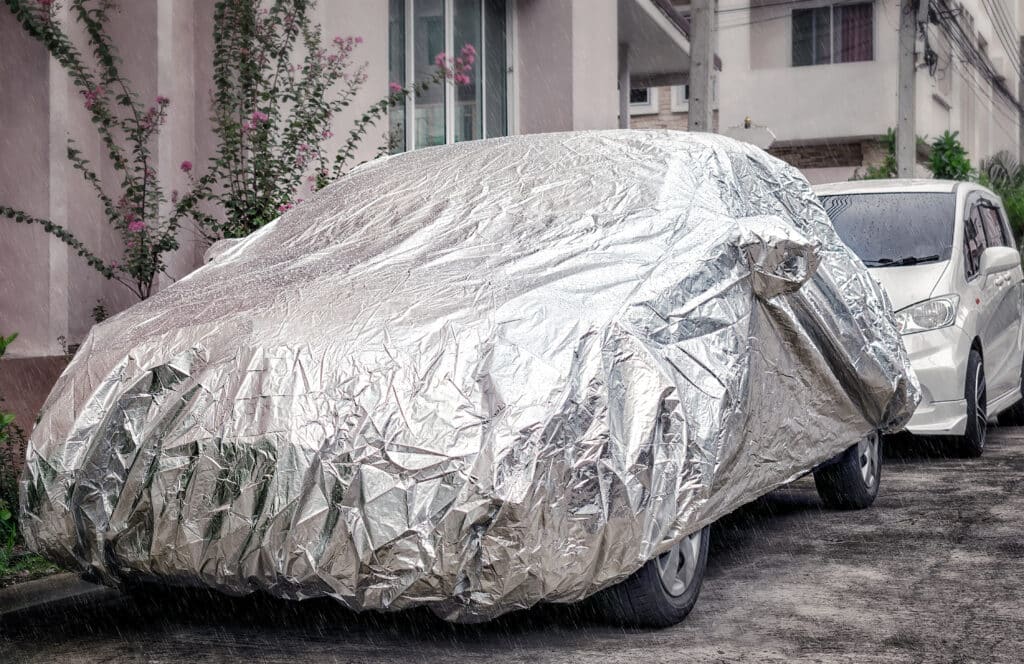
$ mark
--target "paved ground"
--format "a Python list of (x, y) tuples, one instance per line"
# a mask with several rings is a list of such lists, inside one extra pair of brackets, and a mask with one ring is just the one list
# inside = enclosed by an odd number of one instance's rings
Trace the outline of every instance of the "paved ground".
[(252, 599), (233, 600), (176, 594), (161, 598), (131, 599), (101, 593), (92, 602), (65, 602), (0, 621), (0, 662), (224, 662), (459, 662), (469, 660), (524, 662), (656, 662), (665, 661), (740, 662), (1024, 662), (1024, 429), (995, 431), (984, 458), (971, 461), (945, 458), (917, 442), (891, 444), (880, 497), (872, 509), (854, 514), (822, 511), (809, 479), (773, 494), (727, 518), (713, 532), (711, 567), (698, 605), (685, 624), (664, 631), (625, 631), (605, 626), (565, 608), (542, 608), (473, 628), (451, 626), (420, 612), (389, 616), (356, 616), (325, 602), (299, 604)]

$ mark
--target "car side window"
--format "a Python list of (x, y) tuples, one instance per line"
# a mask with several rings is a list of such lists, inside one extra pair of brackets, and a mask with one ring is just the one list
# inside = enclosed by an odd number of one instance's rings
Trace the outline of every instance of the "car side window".
[(997, 210), (992, 204), (986, 201), (980, 207), (986, 238), (986, 242), (987, 246), (1010, 246)]
[(975, 204), (971, 208), (970, 214), (965, 221), (964, 228), (965, 243), (964, 244), (966, 278), (971, 279), (976, 275), (980, 266), (981, 256), (987, 245), (982, 217), (979, 205)]

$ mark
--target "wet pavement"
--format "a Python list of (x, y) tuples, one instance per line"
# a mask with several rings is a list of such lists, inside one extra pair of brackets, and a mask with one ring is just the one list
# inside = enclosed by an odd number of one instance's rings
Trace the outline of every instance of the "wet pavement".
[(175, 591), (124, 596), (100, 593), (80, 601), (70, 600), (2, 619), (0, 623), (0, 662), (297, 662), (456, 662), (485, 659), (494, 662), (794, 662), (1024, 662), (1024, 429), (994, 429), (984, 457), (974, 460), (949, 459), (922, 441), (892, 441), (888, 448), (880, 496), (872, 508), (861, 512), (835, 512), (822, 509), (810, 477), (771, 494), (722, 520), (712, 531), (711, 560), (700, 600), (685, 624), (661, 631), (630, 631), (601, 624), (580, 611), (564, 607), (542, 607), (474, 627), (449, 625), (420, 610), (394, 615), (354, 615), (328, 601), (292, 603), (262, 598), (231, 598)]

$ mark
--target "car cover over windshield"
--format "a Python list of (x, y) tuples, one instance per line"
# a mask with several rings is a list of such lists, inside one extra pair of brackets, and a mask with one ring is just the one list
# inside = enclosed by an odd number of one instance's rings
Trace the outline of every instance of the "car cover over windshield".
[(447, 620), (480, 620), (542, 601), (572, 602), (621, 580), (679, 539), (834, 456), (874, 430), (899, 429), (916, 406), (917, 387), (885, 296), (836, 233), (799, 171), (752, 147), (715, 135), (624, 130), (521, 136), (416, 151), (363, 166), (167, 289), (94, 328), (55, 387), (31, 438), (21, 487), (25, 536), (33, 550), (115, 585), (130, 577), (295, 598), (329, 596), (355, 609), (396, 609), (425, 604)]

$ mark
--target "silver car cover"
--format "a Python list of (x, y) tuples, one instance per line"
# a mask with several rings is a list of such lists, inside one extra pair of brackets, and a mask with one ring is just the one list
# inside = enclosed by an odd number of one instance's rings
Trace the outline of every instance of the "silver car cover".
[(753, 147), (718, 136), (676, 132), (616, 130), (513, 137), (420, 150), (365, 165), (251, 236), (213, 254), (212, 262), (150, 299), (95, 327), (52, 391), (30, 441), (22, 484), (22, 525), (32, 550), (115, 585), (130, 577), (212, 587), (235, 595), (260, 590), (285, 598), (332, 597), (354, 609), (391, 610), (426, 604), (447, 620), (476, 621), (545, 601), (571, 603), (623, 579), (681, 538), (834, 456), (874, 430), (898, 430), (916, 407), (918, 389), (886, 297), (845, 245), (799, 171)]

